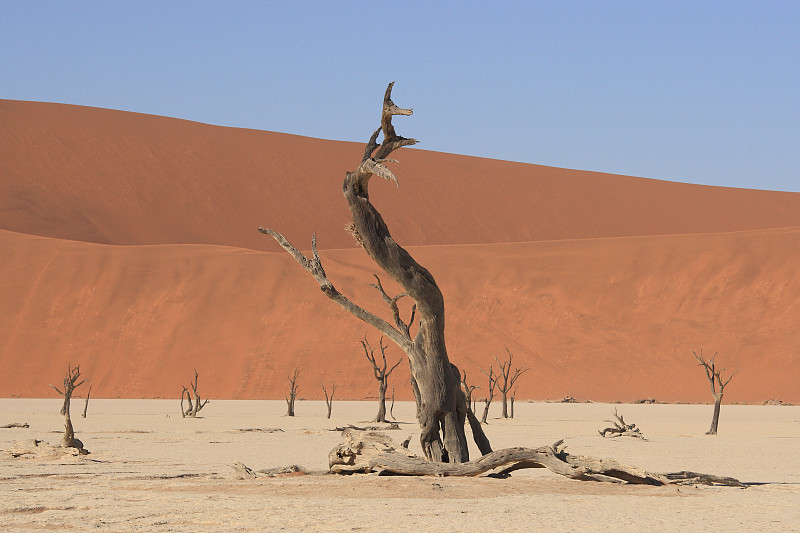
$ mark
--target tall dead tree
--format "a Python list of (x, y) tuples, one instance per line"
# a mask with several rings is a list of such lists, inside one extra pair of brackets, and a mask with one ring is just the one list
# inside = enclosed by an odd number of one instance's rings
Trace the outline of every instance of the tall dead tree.
[(712, 395), (715, 401), (710, 429), (705, 433), (708, 435), (716, 435), (717, 433), (720, 410), (724, 389), (731, 380), (738, 372), (738, 370), (729, 375), (727, 379), (723, 381), (721, 374), (725, 369), (717, 369), (715, 364), (716, 352), (709, 362), (704, 358), (701, 349), (699, 356), (696, 352), (692, 352), (700, 365), (704, 368), (706, 375), (711, 387)]
[(386, 347), (381, 336), (379, 343), (379, 347), (381, 352), (382, 362), (378, 362), (375, 356), (374, 351), (365, 336), (364, 340), (360, 341), (366, 357), (372, 365), (375, 379), (379, 382), (378, 412), (372, 422), (386, 422), (386, 393), (388, 386), (388, 379), (393, 370), (402, 362), (402, 357), (390, 368), (388, 368), (385, 352)]
[(335, 380), (332, 382), (330, 395), (329, 395), (324, 383), (321, 383), (322, 388), (324, 393), (327, 409), (327, 419), (331, 418), (333, 398), (336, 388)]
[(62, 442), (62, 446), (76, 448), (82, 453), (86, 453), (82, 442), (74, 437), (74, 429), (71, 421), (70, 410), (70, 400), (75, 389), (87, 381), (85, 379), (79, 382), (80, 374), (80, 369), (78, 364), (73, 369), (69, 363), (63, 382), (63, 391), (52, 385), (49, 385), (57, 392), (65, 398), (60, 412), (65, 418), (65, 433)]
[[(189, 383), (194, 397), (194, 404), (192, 400), (192, 396), (187, 388), (184, 385), (181, 395), (181, 409), (182, 417), (187, 417), (196, 418), (197, 414), (209, 401), (208, 399), (202, 402), (198, 390), (198, 372), (194, 368), (194, 381)], [(188, 406), (185, 410), (183, 406), (184, 396), (188, 402)]]
[(518, 368), (512, 373), (512, 360), (513, 356), (506, 346), (505, 348), (509, 358), (502, 363), (495, 355), (495, 357), (500, 367), (500, 371), (498, 376), (497, 387), (502, 396), (502, 418), (509, 418), (508, 411), (508, 393), (513, 387), (518, 378), (528, 370), (527, 368), (523, 369)]
[(487, 419), (490, 406), (494, 396), (494, 392), (498, 385), (499, 375), (494, 374), (491, 364), (488, 372), (482, 369), (481, 370), (488, 378), (488, 384), (486, 396), (484, 399), (484, 409), (480, 423), (487, 424)]
[[(312, 237), (312, 258), (305, 257), (279, 233), (270, 229), (258, 228), (261, 232), (271, 236), (298, 261), (301, 266), (315, 278), (324, 294), (355, 316), (374, 327), (403, 350), (409, 358), (412, 388), (416, 400), (418, 421), (421, 429), (420, 442), (426, 458), (435, 461), (465, 462), (469, 459), (464, 427), (467, 409), (464, 395), (460, 387), (460, 371), (449, 361), (445, 340), (445, 312), (443, 296), (431, 273), (415, 261), (409, 253), (394, 241), (383, 218), (370, 201), (368, 187), (373, 174), (398, 183), (397, 177), (385, 166), (392, 152), (402, 147), (415, 144), (417, 140), (401, 137), (396, 132), (391, 120), (394, 115), (412, 115), (412, 109), (400, 109), (391, 99), (393, 82), (385, 90), (379, 128), (370, 137), (362, 159), (355, 171), (347, 172), (343, 184), (343, 191), (352, 215), (348, 230), (373, 261), (403, 288), (403, 293), (391, 298), (378, 283), (376, 287), (392, 312), (392, 324), (357, 305), (337, 290), (326, 275), (317, 250), (316, 237)], [(408, 323), (401, 320), (397, 301), (407, 295), (415, 302)], [(419, 317), (416, 335), (410, 333), (416, 311)], [(376, 141), (382, 132), (383, 138), (380, 144)]]
[(284, 395), (287, 405), (287, 411), (286, 416), (295, 416), (295, 412), (294, 410), (297, 393), (299, 390), (297, 383), (297, 378), (299, 375), (299, 369), (295, 369), (292, 376), (287, 376), (290, 386), (289, 396)]

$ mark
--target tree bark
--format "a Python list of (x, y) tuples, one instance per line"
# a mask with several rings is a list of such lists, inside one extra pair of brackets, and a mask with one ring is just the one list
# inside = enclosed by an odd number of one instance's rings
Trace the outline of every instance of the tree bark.
[(705, 433), (708, 435), (716, 435), (717, 433), (720, 411), (723, 394), (715, 394), (715, 400), (714, 407), (710, 429)]

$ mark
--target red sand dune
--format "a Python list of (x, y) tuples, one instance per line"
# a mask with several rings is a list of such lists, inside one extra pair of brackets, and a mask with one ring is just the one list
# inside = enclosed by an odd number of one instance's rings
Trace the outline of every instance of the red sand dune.
[[(358, 341), (366, 333), (375, 345), (378, 335), (324, 297), (313, 280), (283, 252), (277, 252), (269, 239), (254, 232), (258, 225), (274, 226), (302, 247), (317, 230), (327, 271), (338, 288), (372, 310), (384, 312), (384, 304), (369, 284), (375, 268), (342, 231), (348, 212), (338, 189), (343, 172), (358, 161), (361, 145), (205, 125), (160, 117), (63, 105), (0, 101), (0, 258), (0, 369), (0, 395), (35, 397), (56, 394), (46, 385), (58, 383), (68, 362), (80, 363), (97, 397), (176, 397), (197, 367), (201, 392), (216, 398), (281, 398), (287, 387), (286, 374), (299, 365), (301, 397), (321, 398), (320, 380), (337, 379), (337, 398), (363, 398), (378, 390)], [(478, 369), (510, 349), (520, 365), (532, 368), (520, 381), (518, 398), (558, 398), (566, 395), (595, 400), (631, 400), (651, 396), (666, 401), (710, 401), (708, 386), (690, 351), (719, 352), (719, 363), (740, 371), (729, 387), (725, 401), (800, 400), (800, 273), (800, 195), (697, 186), (488, 160), (405, 149), (396, 168), (402, 187), (376, 182), (371, 193), (396, 237), (434, 274), (446, 297), (449, 354), (475, 384), (484, 385)], [(392, 376), (398, 399), (410, 399), (407, 366), (401, 365)], [(392, 361), (402, 355), (393, 345), (386, 351)]]

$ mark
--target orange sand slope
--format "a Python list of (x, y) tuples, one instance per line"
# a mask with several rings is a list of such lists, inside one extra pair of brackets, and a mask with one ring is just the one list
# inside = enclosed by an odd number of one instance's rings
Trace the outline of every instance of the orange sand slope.
[[(339, 288), (370, 309), (385, 313), (384, 304), (369, 284), (375, 268), (342, 230), (349, 217), (339, 189), (343, 174), (360, 160), (364, 145), (199, 124), (169, 118), (75, 106), (0, 100), (0, 273), (0, 396), (49, 396), (69, 362), (80, 363), (97, 397), (176, 397), (196, 366), (204, 393), (217, 398), (281, 398), (286, 388), (286, 373), (301, 366), (301, 397), (320, 398), (320, 379), (337, 380), (340, 398), (361, 398), (375, 393), (376, 385), (358, 342), (365, 334), (377, 345), (376, 334), (327, 300), (310, 277), (256, 227), (273, 226), (302, 248), (316, 230), (329, 274)], [(560, 169), (406, 149), (397, 153), (400, 190), (377, 179), (370, 193), (396, 237), (434, 274), (446, 295), (449, 355), (477, 384), (483, 384), (478, 366), (487, 366), (507, 346), (530, 372), (521, 380), (518, 398), (556, 398), (567, 395), (598, 400), (632, 400), (649, 396), (668, 401), (709, 401), (706, 379), (691, 357), (691, 350), (720, 351), (720, 363), (742, 372), (731, 383), (726, 400), (756, 402), (771, 398), (800, 402), (800, 283), (797, 272), (800, 228), (800, 194), (717, 188)], [(410, 398), (406, 364), (392, 374), (398, 398)], [(400, 357), (399, 348), (389, 347), (390, 360)]]
[[(740, 372), (728, 388), (727, 401), (757, 402), (776, 397), (785, 401), (800, 402), (797, 378), (800, 373), (800, 275), (796, 267), (800, 258), (800, 228), (724, 234), (622, 238), (512, 244), (412, 247), (411, 252), (437, 276), (448, 305), (448, 342), (452, 360), (467, 372), (472, 383), (483, 384), (478, 366), (487, 366), (507, 345), (520, 365), (532, 368), (520, 381), (519, 398), (559, 398), (569, 394), (582, 399), (630, 401), (650, 396), (666, 401), (709, 401), (708, 385), (690, 350), (720, 351), (719, 362)], [(299, 365), (301, 397), (320, 398), (320, 381), (337, 380), (340, 398), (364, 398), (377, 388), (357, 340), (367, 333), (374, 346), (378, 336), (323, 296), (314, 281), (286, 255), (206, 245), (121, 247), (75, 242), (0, 232), (4, 296), (0, 301), (0, 386), (4, 396), (49, 396), (48, 382), (56, 384), (68, 361), (79, 362), (85, 375), (92, 378), (97, 397), (176, 397), (196, 367), (204, 394), (218, 398), (280, 398), (286, 388), (286, 374)], [(386, 315), (383, 302), (368, 284), (373, 269), (362, 250), (350, 249), (322, 252), (325, 268), (338, 287), (364, 306)], [(407, 366), (403, 363), (392, 376), (398, 399), (410, 397)], [(386, 352), (393, 363), (402, 353), (393, 345)]]
[[(3, 148), (0, 185), (0, 228), (27, 234), (109, 244), (213, 244), (263, 250), (279, 250), (255, 233), (259, 225), (282, 230), (291, 241), (306, 244), (316, 230), (322, 250), (353, 247), (352, 241), (341, 229), (350, 215), (339, 191), (344, 172), (357, 166), (367, 139), (377, 123), (364, 124), (364, 143), (333, 142), (269, 132), (219, 127), (155, 116), (68, 105), (0, 100), (0, 144)], [(406, 245), (471, 244), (625, 236), (723, 232), (800, 226), (800, 194), (699, 186), (405, 149), (396, 153), (400, 190), (388, 183), (372, 187), (371, 198), (387, 220), (397, 241)], [(403, 119), (399, 131), (413, 137), (413, 118)]]

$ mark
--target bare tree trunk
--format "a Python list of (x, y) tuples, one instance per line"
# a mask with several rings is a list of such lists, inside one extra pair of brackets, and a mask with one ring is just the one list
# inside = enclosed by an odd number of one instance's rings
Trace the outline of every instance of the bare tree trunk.
[(709, 430), (705, 433), (708, 435), (716, 435), (717, 433), (720, 411), (721, 403), (723, 396), (722, 394), (718, 394), (713, 397), (715, 397), (715, 401), (711, 424)]
[(390, 415), (394, 421), (396, 419), (393, 414), (393, 409), (395, 401), (395, 389), (393, 385), (392, 397), (391, 395)]
[[(352, 220), (349, 230), (370, 257), (404, 289), (404, 293), (392, 299), (378, 286), (380, 292), (393, 311), (394, 326), (355, 304), (336, 290), (327, 278), (316, 249), (316, 238), (312, 239), (313, 260), (306, 258), (281, 235), (273, 230), (259, 228), (260, 232), (273, 236), (318, 282), (323, 292), (356, 317), (370, 324), (402, 348), (408, 356), (417, 406), (417, 416), (421, 431), (420, 440), (426, 458), (435, 461), (465, 462), (469, 458), (464, 427), (467, 409), (458, 371), (450, 362), (445, 345), (445, 317), (443, 296), (431, 273), (415, 261), (408, 252), (394, 241), (382, 217), (369, 200), (368, 183), (373, 174), (397, 182), (397, 177), (384, 165), (393, 151), (417, 142), (398, 135), (392, 123), (393, 115), (412, 115), (412, 110), (398, 108), (391, 99), (392, 82), (385, 92), (380, 127), (370, 138), (361, 163), (355, 171), (348, 172), (343, 183), (344, 196), (350, 208)], [(400, 319), (396, 300), (407, 294), (415, 303), (408, 325)], [(415, 309), (419, 312), (418, 329), (413, 338), (410, 331)], [(376, 140), (382, 131), (384, 141), (379, 145)]]
[(89, 400), (92, 386), (91, 382), (90, 381), (90, 386), (86, 396), (85, 401), (84, 408), (82, 414), (82, 418), (86, 418)]
[(484, 399), (484, 408), (481, 420), (482, 425), (483, 424), (488, 424), (487, 420), (489, 409), (492, 399), (488, 397)]
[(329, 397), (328, 392), (323, 382), (322, 386), (325, 396), (326, 403), (327, 409), (327, 419), (331, 418), (333, 398), (336, 388), (335, 380), (332, 383), (332, 389)]
[(510, 418), (514, 419), (514, 403), (515, 399), (513, 394), (510, 398)]
[(386, 393), (387, 385), (385, 380), (380, 382), (379, 388), (378, 409), (378, 413), (372, 421), (375, 422), (386, 422)]

